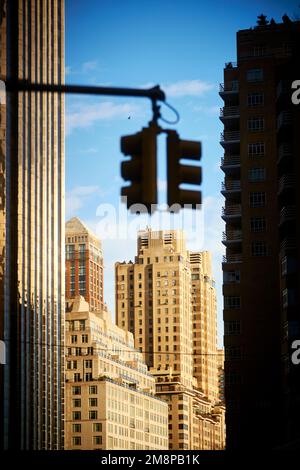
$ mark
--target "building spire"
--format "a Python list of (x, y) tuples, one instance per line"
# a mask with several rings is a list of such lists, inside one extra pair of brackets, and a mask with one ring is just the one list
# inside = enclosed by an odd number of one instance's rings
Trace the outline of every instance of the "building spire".
[(258, 18), (257, 22), (257, 25), (260, 26), (265, 26), (270, 22), (266, 19), (267, 17), (267, 16), (263, 14), (260, 15), (256, 17)]

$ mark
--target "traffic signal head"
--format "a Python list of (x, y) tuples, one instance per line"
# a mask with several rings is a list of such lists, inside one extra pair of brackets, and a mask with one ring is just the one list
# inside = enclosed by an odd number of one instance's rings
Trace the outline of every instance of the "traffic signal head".
[(194, 141), (180, 140), (176, 131), (168, 131), (167, 144), (167, 168), (168, 190), (168, 202), (169, 208), (175, 204), (179, 206), (190, 205), (194, 208), (199, 204), (201, 204), (201, 191), (185, 189), (180, 188), (180, 184), (187, 184), (200, 185), (202, 181), (202, 170), (200, 166), (185, 165), (180, 163), (181, 159), (200, 161), (201, 157), (201, 142)]
[(131, 158), (121, 163), (121, 175), (125, 181), (130, 181), (132, 185), (121, 188), (121, 195), (127, 197), (127, 207), (129, 208), (134, 204), (144, 204), (149, 212), (152, 204), (157, 204), (157, 186), (156, 179), (157, 175), (156, 152), (156, 139), (158, 131), (158, 127), (151, 124), (148, 128), (144, 128), (139, 132), (132, 135), (121, 137), (121, 150), (123, 154)]

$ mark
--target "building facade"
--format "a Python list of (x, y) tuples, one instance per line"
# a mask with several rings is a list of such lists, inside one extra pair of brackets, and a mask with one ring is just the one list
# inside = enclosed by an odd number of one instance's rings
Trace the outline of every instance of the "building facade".
[(224, 404), (225, 404), (225, 377), (224, 364), (225, 358), (224, 349), (222, 348), (218, 348), (217, 354), (218, 366), (218, 378), (219, 394), (220, 402)]
[[(220, 87), (220, 94), (224, 101), (220, 117), (224, 125), (221, 141), (224, 151), (221, 167), (225, 174), (222, 193), (226, 198), (222, 214), (227, 227), (222, 239), (227, 249), (223, 265), (224, 276), (223, 287), (224, 298), (225, 346), (225, 389), (227, 416), (227, 444), (229, 448), (254, 446), (274, 447), (281, 442), (298, 437), (297, 424), (299, 416), (299, 373), (291, 362), (291, 342), (300, 336), (299, 294), (299, 241), (299, 177), (299, 108), (291, 103), (291, 82), (299, 76), (299, 57), (300, 21), (293, 22), (284, 14), (282, 23), (276, 24), (274, 20), (268, 21), (262, 14), (255, 27), (237, 32), (237, 63), (228, 63), (224, 70), (224, 83)], [(285, 402), (285, 412), (281, 409)]]
[[(135, 345), (143, 354), (150, 371), (156, 378), (156, 394), (169, 402), (169, 449), (215, 449), (223, 447), (222, 410), (215, 408), (219, 401), (218, 392), (216, 358), (216, 307), (213, 280), (208, 276), (209, 258), (208, 253), (189, 253), (186, 248), (183, 231), (163, 231), (157, 232), (146, 230), (138, 234), (136, 262), (116, 263), (116, 319), (118, 326), (134, 333)], [(205, 440), (198, 432), (204, 426), (203, 421), (207, 422), (207, 433), (211, 431), (210, 437), (205, 434)], [(202, 357), (205, 371), (200, 370), (199, 357)], [(204, 360), (204, 354), (210, 355), (210, 361)], [(206, 410), (202, 414), (199, 409)], [(207, 276), (207, 286), (204, 277)]]
[(215, 282), (212, 277), (211, 260), (210, 252), (205, 252), (193, 252), (189, 253), (189, 258), (191, 273), (191, 286), (192, 292), (193, 350), (194, 357), (193, 370), (193, 374), (197, 381), (198, 388), (203, 391), (206, 397), (216, 403), (219, 398), (218, 375), (218, 351), (216, 347), (217, 341), (217, 313)]
[(65, 291), (67, 300), (72, 299), (79, 295), (83, 296), (90, 306), (91, 311), (102, 310), (104, 305), (103, 298), (103, 259), (101, 243), (99, 239), (90, 231), (80, 219), (75, 217), (66, 222), (65, 238), (66, 256), (66, 278)]
[[(60, 449), (63, 445), (64, 383), (63, 373), (64, 333), (64, 98), (58, 94), (44, 93), (29, 93), (12, 91), (6, 94), (6, 104), (1, 104), (0, 115), (0, 299), (0, 337), (6, 344), (6, 364), (0, 367), (0, 423), (2, 448), (31, 449)], [(64, 0), (24, 2), (14, 0), (0, 2), (0, 32), (1, 42), (0, 69), (1, 81), (9, 78), (59, 84), (64, 82)]]
[(162, 450), (168, 448), (168, 404), (155, 396), (155, 381), (149, 372), (142, 355), (135, 347), (132, 333), (123, 330), (114, 325), (106, 308), (98, 312), (90, 312), (87, 302), (81, 297), (75, 297), (70, 311), (66, 313), (66, 342), (67, 350), (66, 373), (66, 407), (65, 448), (74, 450), (115, 449), (119, 450), (140, 449)]

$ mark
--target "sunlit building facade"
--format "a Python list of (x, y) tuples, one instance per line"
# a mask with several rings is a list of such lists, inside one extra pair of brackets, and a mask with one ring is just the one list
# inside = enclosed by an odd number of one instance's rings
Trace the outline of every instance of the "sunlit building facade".
[[(0, 367), (0, 413), (1, 447), (7, 449), (60, 449), (63, 445), (64, 383), (63, 368), (64, 342), (64, 107), (64, 96), (48, 93), (9, 92), (0, 108), (0, 337), (6, 344), (6, 364)], [(0, 79), (17, 78), (37, 82), (61, 84), (64, 80), (64, 0), (7, 1), (0, 1)]]
[(90, 312), (87, 302), (81, 297), (75, 297), (66, 316), (66, 340), (67, 352), (66, 375), (66, 429), (65, 448), (74, 450), (115, 449), (119, 450), (138, 449), (160, 450), (168, 448), (168, 404), (155, 396), (155, 380), (149, 372), (142, 355), (135, 347), (132, 333), (123, 330), (114, 325), (106, 308), (101, 311)]
[[(216, 355), (216, 306), (214, 285), (210, 270), (210, 259), (208, 253), (191, 253), (187, 251), (183, 232), (174, 230), (154, 232), (149, 229), (139, 233), (137, 244), (137, 255), (134, 262), (116, 262), (116, 319), (118, 326), (133, 333), (136, 347), (142, 352), (151, 372), (156, 378), (156, 394), (169, 403), (169, 449), (221, 449), (224, 445), (224, 432), (222, 428), (224, 420), (224, 407), (216, 408), (219, 403)], [(205, 355), (211, 355), (211, 360), (198, 361)], [(206, 434), (198, 434), (206, 427)]]
[(83, 296), (90, 306), (91, 311), (103, 309), (104, 304), (103, 299), (103, 259), (101, 242), (83, 222), (78, 217), (74, 217), (66, 222), (65, 233), (66, 265), (65, 289), (66, 295), (66, 300), (73, 299), (79, 295)]

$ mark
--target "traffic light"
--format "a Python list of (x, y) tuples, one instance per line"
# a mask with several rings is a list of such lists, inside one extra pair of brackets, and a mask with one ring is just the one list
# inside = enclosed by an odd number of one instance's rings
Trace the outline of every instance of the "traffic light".
[(121, 196), (127, 196), (127, 209), (134, 204), (144, 204), (150, 212), (151, 204), (157, 204), (157, 181), (156, 183), (157, 174), (156, 151), (157, 151), (156, 138), (160, 128), (153, 124), (135, 134), (121, 137), (121, 150), (124, 155), (132, 157), (130, 159), (121, 163), (121, 175), (125, 181), (130, 181), (132, 185), (121, 188)]
[(167, 142), (167, 158), (168, 200), (169, 207), (175, 204), (181, 206), (188, 204), (195, 208), (197, 204), (201, 204), (201, 191), (185, 189), (179, 188), (180, 184), (187, 184), (200, 185), (202, 181), (202, 174), (201, 167), (192, 165), (185, 165), (180, 163), (180, 159), (195, 160), (200, 161), (201, 157), (201, 142), (194, 141), (180, 140), (177, 132), (172, 130), (173, 131), (168, 131)]

